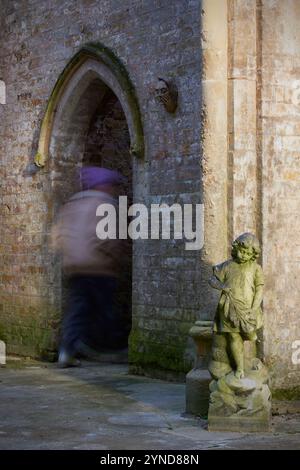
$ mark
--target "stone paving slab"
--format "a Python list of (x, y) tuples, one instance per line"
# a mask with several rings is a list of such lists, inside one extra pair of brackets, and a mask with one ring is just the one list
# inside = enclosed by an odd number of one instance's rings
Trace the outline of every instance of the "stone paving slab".
[(185, 415), (185, 385), (137, 376), (129, 375), (126, 364), (116, 364), (84, 362), (81, 368), (58, 369), (55, 364), (21, 361), (8, 364), (6, 368), (0, 368), (0, 449), (46, 449), (149, 450), (249, 449), (300, 449), (300, 414), (273, 417), (272, 430), (269, 434), (255, 434), (208, 432), (206, 420)]

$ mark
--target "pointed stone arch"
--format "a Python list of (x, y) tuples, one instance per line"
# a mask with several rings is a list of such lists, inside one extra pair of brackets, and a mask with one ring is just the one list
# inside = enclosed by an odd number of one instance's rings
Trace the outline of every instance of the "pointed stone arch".
[(48, 159), (51, 138), (57, 116), (63, 109), (67, 101), (72, 95), (77, 86), (88, 86), (95, 77), (99, 79), (112, 90), (119, 100), (124, 110), (129, 130), (131, 145), (131, 154), (142, 159), (144, 155), (144, 138), (142, 121), (138, 101), (134, 87), (124, 66), (111, 50), (100, 43), (89, 43), (82, 47), (69, 62), (59, 77), (49, 99), (44, 117), (42, 122), (37, 152), (35, 156), (34, 162), (37, 167), (44, 167)]

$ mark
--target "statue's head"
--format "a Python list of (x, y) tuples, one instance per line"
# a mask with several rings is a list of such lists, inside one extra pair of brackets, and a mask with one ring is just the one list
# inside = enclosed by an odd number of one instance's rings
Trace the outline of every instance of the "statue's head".
[(233, 241), (232, 246), (232, 255), (233, 259), (239, 263), (243, 263), (256, 260), (259, 256), (261, 252), (259, 242), (256, 236), (251, 233), (247, 232), (242, 234)]

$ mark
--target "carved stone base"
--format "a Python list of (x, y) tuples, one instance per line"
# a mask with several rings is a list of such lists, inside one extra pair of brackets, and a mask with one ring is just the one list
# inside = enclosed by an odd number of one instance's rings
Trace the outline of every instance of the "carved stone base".
[(268, 372), (264, 366), (257, 358), (254, 366), (258, 368), (246, 372), (245, 378), (241, 379), (236, 378), (233, 372), (231, 372), (217, 380), (213, 380), (210, 385), (210, 400), (208, 418), (208, 429), (211, 431), (227, 431), (250, 432), (265, 432), (269, 430), (271, 411), (271, 395), (268, 383)]
[(213, 432), (216, 431), (239, 432), (243, 432), (247, 433), (252, 432), (258, 433), (259, 432), (269, 432), (270, 430), (269, 420), (261, 419), (252, 417), (252, 418), (242, 418), (229, 417), (225, 420), (222, 418), (214, 416), (210, 416), (208, 426), (208, 430)]
[(212, 357), (209, 366), (210, 372), (214, 380), (209, 384), (210, 394), (210, 399), (208, 417), (208, 429), (212, 431), (262, 432), (268, 431), (271, 417), (271, 393), (268, 385), (269, 381), (269, 376), (268, 371), (260, 359), (256, 357), (256, 342), (244, 341), (244, 355), (245, 377), (241, 379), (235, 377), (228, 353), (226, 338), (223, 334), (215, 334), (213, 338)]

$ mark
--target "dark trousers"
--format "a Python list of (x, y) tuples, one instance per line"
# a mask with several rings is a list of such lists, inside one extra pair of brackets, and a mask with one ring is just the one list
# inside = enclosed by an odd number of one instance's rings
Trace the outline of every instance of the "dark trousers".
[(112, 277), (96, 276), (73, 276), (68, 279), (68, 290), (69, 296), (66, 310), (63, 321), (61, 348), (70, 354), (75, 355), (77, 351), (76, 344), (79, 340), (99, 351), (110, 349), (120, 349), (127, 346), (127, 339), (128, 333), (122, 327), (121, 317), (115, 301), (115, 296), (117, 284), (116, 279)]

